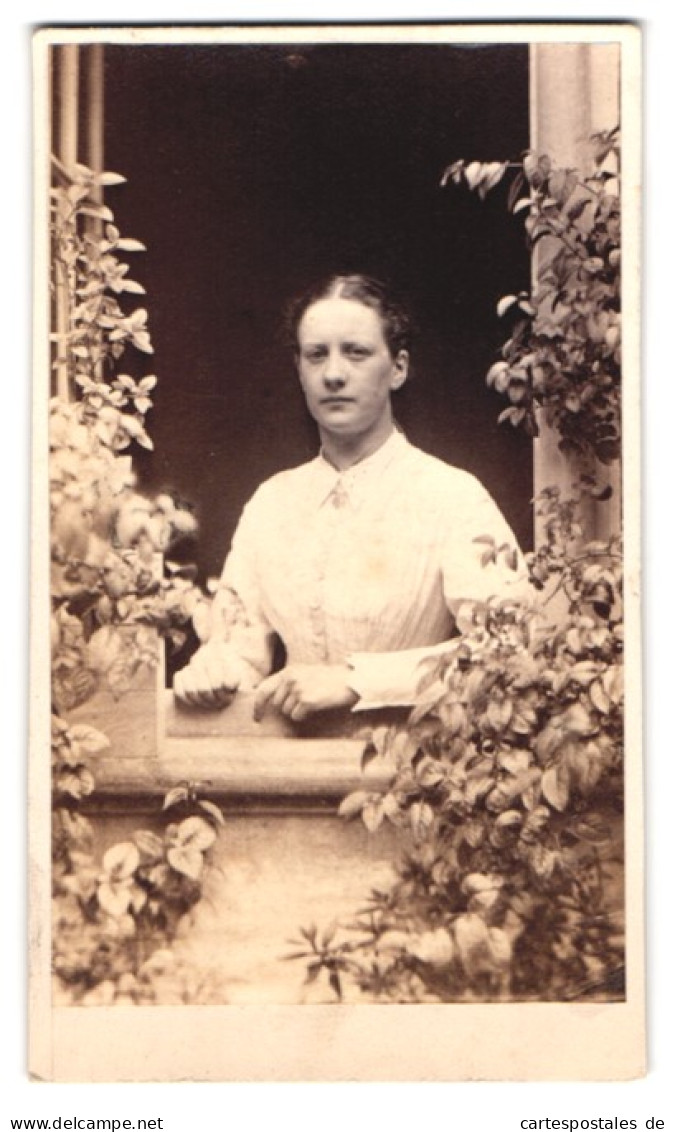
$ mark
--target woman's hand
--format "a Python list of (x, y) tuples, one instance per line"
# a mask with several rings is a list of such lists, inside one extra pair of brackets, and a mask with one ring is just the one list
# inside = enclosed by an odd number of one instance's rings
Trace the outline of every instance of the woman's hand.
[(196, 652), (189, 664), (175, 675), (173, 683), (174, 694), (179, 701), (189, 706), (216, 709), (229, 705), (243, 678), (243, 666), (226, 643), (218, 641), (209, 641)]
[(301, 721), (314, 712), (341, 707), (350, 707), (358, 701), (358, 695), (349, 687), (350, 669), (345, 665), (314, 665), (292, 664), (262, 681), (257, 690), (254, 703), (254, 719), (259, 721), (270, 704), (293, 721)]

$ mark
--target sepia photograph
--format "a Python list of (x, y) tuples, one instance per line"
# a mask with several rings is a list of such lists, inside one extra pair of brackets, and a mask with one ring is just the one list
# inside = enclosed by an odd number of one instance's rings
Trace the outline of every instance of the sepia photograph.
[(32, 1067), (45, 1080), (627, 1079), (644, 1072), (639, 552), (639, 350), (640, 30), (629, 24), (45, 28), (35, 34), (35, 248), (34, 528), (31, 750)]

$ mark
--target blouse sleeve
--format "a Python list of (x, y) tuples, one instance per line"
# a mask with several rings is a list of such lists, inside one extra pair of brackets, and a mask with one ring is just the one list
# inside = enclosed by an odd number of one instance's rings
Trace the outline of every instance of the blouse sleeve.
[(460, 512), (452, 515), (447, 525), (442, 554), (443, 587), (447, 605), (461, 632), (467, 625), (465, 617), (474, 603), (487, 601), (493, 597), (505, 599), (524, 600), (528, 595), (527, 573), (522, 554), (512, 530), (494, 501), (477, 480), (471, 479), (472, 487)]
[[(528, 600), (528, 585), (524, 560), (512, 531), (491, 497), (474, 478), (467, 477), (468, 489), (459, 506), (455, 503), (440, 520), (445, 528), (441, 538), (440, 565), (445, 601), (460, 634), (470, 628), (474, 605), (494, 597)], [(425, 671), (425, 662), (456, 647), (459, 638), (455, 637), (436, 645), (383, 653), (354, 653), (347, 658), (351, 673), (350, 686), (359, 698), (352, 711), (394, 706), (410, 706), (414, 704), (419, 683)]]
[(243, 513), (234, 535), (231, 549), (226, 559), (211, 610), (211, 624), (209, 641), (224, 642), (231, 647), (233, 655), (243, 663), (246, 675), (240, 686), (241, 691), (250, 691), (271, 671), (272, 663), (274, 631), (264, 615), (255, 566), (256, 556), (255, 525), (251, 520), (250, 503)]

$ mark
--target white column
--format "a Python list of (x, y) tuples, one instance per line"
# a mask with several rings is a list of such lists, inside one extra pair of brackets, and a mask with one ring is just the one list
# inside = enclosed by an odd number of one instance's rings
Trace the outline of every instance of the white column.
[[(87, 116), (86, 157), (85, 162), (96, 174), (104, 171), (104, 83), (103, 56), (104, 48), (102, 44), (91, 44), (86, 49), (86, 75), (87, 83), (85, 96), (87, 100), (86, 108)], [(99, 185), (95, 191), (98, 200), (102, 199), (102, 190)]]
[(66, 44), (56, 49), (59, 53), (59, 88), (60, 108), (57, 139), (57, 155), (64, 166), (69, 169), (77, 162), (79, 101), (79, 46), (75, 44)]
[[(620, 120), (620, 49), (617, 43), (570, 43), (534, 43), (530, 49), (530, 83), (531, 145), (535, 151), (549, 154), (557, 164), (576, 167), (583, 175), (592, 170), (592, 158), (588, 139), (593, 132), (614, 128)], [(534, 492), (557, 483), (565, 492), (577, 475), (575, 461), (559, 451), (557, 432), (541, 422), (541, 435), (534, 443)], [(594, 506), (585, 516), (591, 537), (603, 537), (619, 528), (621, 507), (621, 480), (619, 468), (599, 466), (602, 480), (611, 482), (614, 492), (612, 502)]]
[[(67, 44), (53, 49), (58, 53), (58, 116), (54, 124), (54, 142), (55, 156), (68, 173), (77, 161), (78, 148), (79, 96), (79, 45)], [(56, 331), (59, 336), (64, 336), (70, 328), (70, 317), (67, 287), (61, 279), (56, 284), (55, 305)], [(67, 362), (63, 360), (58, 364), (56, 372), (56, 393), (64, 401), (70, 400), (71, 394)], [(59, 337), (59, 355), (63, 354), (63, 337)]]
[[(104, 122), (103, 44), (88, 45), (81, 50), (78, 44), (66, 44), (53, 49), (58, 52), (58, 86), (53, 125), (53, 139), (54, 153), (65, 175), (69, 174), (75, 164), (81, 161), (97, 172), (103, 172)], [(62, 336), (71, 328), (67, 289), (62, 282), (57, 284), (55, 299), (56, 332)], [(68, 366), (62, 361), (56, 370), (56, 389), (58, 396), (64, 400), (70, 400), (72, 393), (69, 384)], [(92, 220), (88, 230), (95, 232), (101, 228), (100, 221)], [(98, 200), (102, 200), (102, 190), (98, 186), (91, 194)]]

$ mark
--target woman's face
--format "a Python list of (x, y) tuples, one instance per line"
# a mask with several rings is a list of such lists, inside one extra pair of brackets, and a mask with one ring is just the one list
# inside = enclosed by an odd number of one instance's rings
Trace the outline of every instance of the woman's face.
[(393, 357), (386, 341), (382, 320), (377, 311), (356, 300), (335, 297), (318, 300), (306, 310), (298, 326), (298, 370), (309, 411), (316, 421), (321, 432), (337, 437), (354, 438), (377, 434), (389, 427), (391, 420), (390, 393), (404, 384), (408, 369), (408, 353), (403, 350)]

